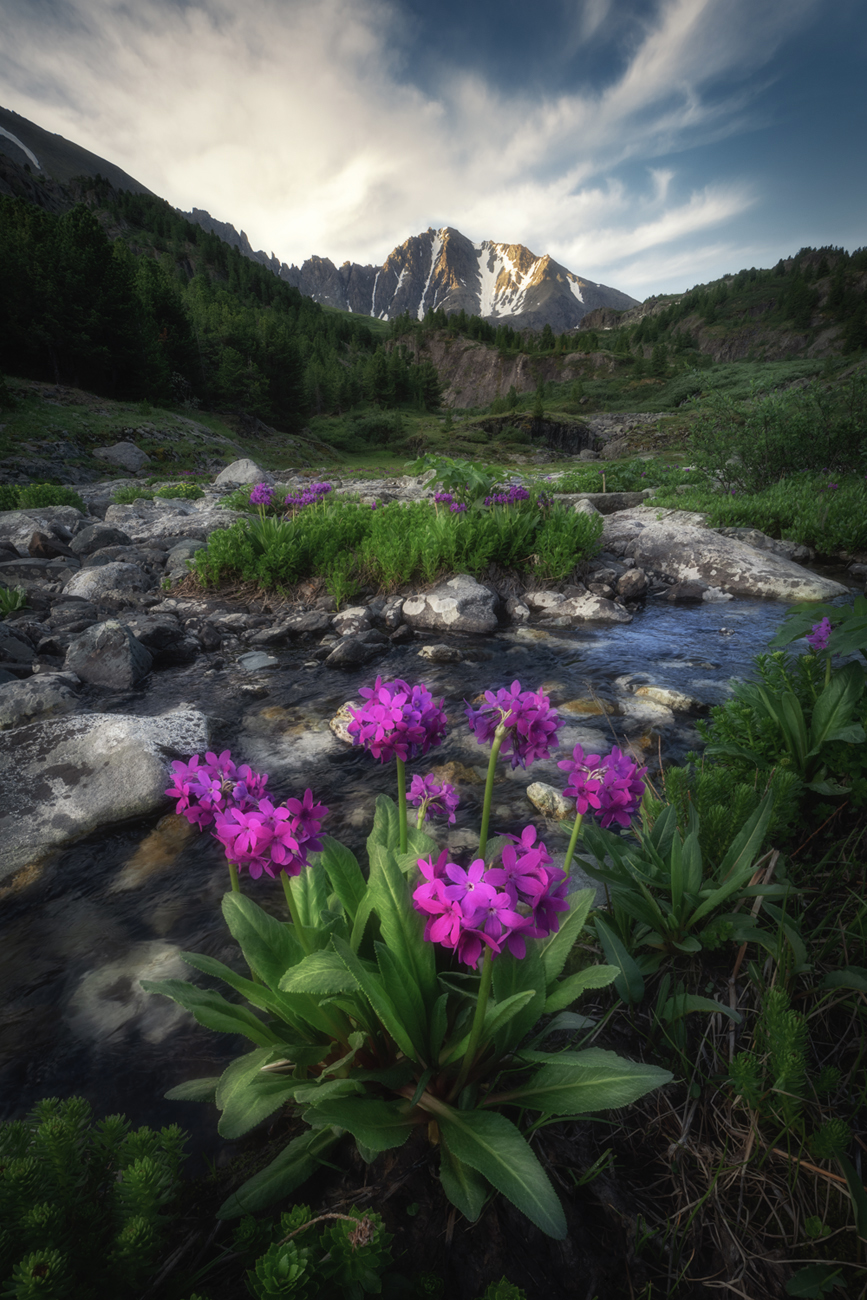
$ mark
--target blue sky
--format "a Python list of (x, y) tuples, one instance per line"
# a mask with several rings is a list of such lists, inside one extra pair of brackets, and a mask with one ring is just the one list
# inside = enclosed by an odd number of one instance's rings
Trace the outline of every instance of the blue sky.
[(472, 239), (521, 243), (580, 274), (641, 297), (675, 291), (748, 265), (766, 266), (803, 246), (867, 244), (867, 4), (862, 0), (538, 0), (461, 0), (140, 0), (0, 0), (0, 104), (115, 162), (179, 208), (201, 207), (245, 230), (253, 244), (296, 264), (312, 254), (379, 264), (396, 244), (429, 226), (452, 225)]

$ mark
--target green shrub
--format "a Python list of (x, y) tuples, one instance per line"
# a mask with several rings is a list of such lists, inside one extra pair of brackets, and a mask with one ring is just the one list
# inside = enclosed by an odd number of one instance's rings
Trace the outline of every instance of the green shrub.
[(181, 499), (192, 500), (201, 499), (204, 495), (202, 488), (197, 484), (190, 482), (182, 482), (177, 484), (165, 485), (153, 494), (157, 497), (165, 499)]
[(0, 511), (13, 510), (18, 509), (19, 497), (19, 488), (13, 485), (4, 484), (0, 484)]
[(378, 445), (400, 441), (405, 435), (404, 419), (399, 411), (388, 411), (375, 410), (353, 417), (347, 424), (347, 436), (365, 445)]
[(87, 507), (79, 494), (69, 487), (44, 483), (27, 485), (18, 489), (18, 508), (24, 509), (66, 505), (72, 506), (86, 514)]
[(155, 494), (152, 488), (129, 486), (131, 487), (117, 488), (112, 497), (113, 502), (117, 504), (131, 504), (138, 500), (152, 500)]
[(366, 1293), (379, 1293), (382, 1289), (381, 1275), (391, 1263), (391, 1235), (385, 1231), (381, 1216), (373, 1211), (360, 1212), (354, 1205), (347, 1214), (325, 1214), (315, 1219), (306, 1205), (297, 1204), (275, 1221), (257, 1220), (250, 1215), (241, 1220), (234, 1234), (234, 1249), (246, 1260), (259, 1256), (247, 1275), (249, 1292), (259, 1300), (279, 1300), (290, 1295), (295, 1300), (328, 1300), (337, 1294), (350, 1300), (361, 1300)]
[(0, 587), (0, 614), (4, 617), (26, 606), (27, 602), (26, 592), (20, 587), (12, 588)]
[(39, 1102), (25, 1119), (0, 1125), (0, 1274), (8, 1279), (3, 1295), (23, 1300), (38, 1296), (69, 1296), (79, 1300), (127, 1296), (142, 1284), (157, 1256), (168, 1207), (177, 1193), (185, 1137), (176, 1125), (157, 1133), (145, 1127), (133, 1131), (123, 1115), (113, 1115), (93, 1125), (91, 1107), (80, 1097), (61, 1101), (53, 1097)]

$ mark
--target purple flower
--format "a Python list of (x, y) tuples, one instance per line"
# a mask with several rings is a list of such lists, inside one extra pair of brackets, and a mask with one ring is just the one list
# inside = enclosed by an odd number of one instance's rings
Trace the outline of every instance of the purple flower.
[(807, 635), (806, 639), (814, 653), (818, 653), (826, 649), (832, 632), (832, 626), (829, 618), (826, 616), (818, 623), (813, 625), (811, 634)]
[(538, 758), (550, 758), (550, 746), (557, 746), (556, 731), (565, 724), (550, 705), (549, 698), (541, 692), (522, 691), (520, 682), (515, 680), (510, 688), (484, 694), (485, 704), (474, 710), (468, 703), (465, 710), (470, 730), (475, 733), (479, 744), (492, 743), (498, 727), (502, 725), (507, 732), (500, 751), (505, 756), (511, 756), (511, 765), (513, 769), (520, 765), (524, 767)]
[(434, 502), (442, 504), (451, 504), (455, 498), (451, 493), (443, 492), (438, 492), (434, 494)]
[(416, 774), (412, 779), (410, 790), (406, 796), (407, 800), (412, 806), (421, 808), (421, 823), (429, 816), (447, 816), (450, 825), (455, 823), (455, 811), (459, 803), (459, 797), (454, 787), (447, 782), (437, 783), (431, 773), (424, 777)]
[(429, 691), (421, 683), (411, 686), (403, 680), (384, 682), (378, 677), (373, 688), (362, 688), (360, 692), (368, 701), (360, 710), (349, 708), (352, 719), (346, 728), (355, 743), (367, 748), (373, 756), (383, 762), (397, 756), (404, 762), (420, 754), (426, 754), (432, 746), (441, 744), (447, 727), (447, 718), (441, 702), (436, 705)]
[(259, 483), (253, 489), (250, 495), (250, 504), (266, 506), (272, 504), (273, 489), (265, 483)]
[(237, 766), (231, 759), (230, 751), (226, 750), (219, 755), (207, 751), (203, 763), (196, 754), (186, 763), (178, 759), (172, 763), (176, 785), (164, 791), (168, 796), (177, 799), (176, 812), (203, 829), (214, 822), (216, 813), (234, 806), (245, 808), (255, 806), (257, 800), (262, 797), (268, 779), (267, 775), (254, 774), (247, 765)]
[(452, 513), (462, 513), (467, 511), (468, 507), (466, 503), (453, 501), (449, 506), (449, 511)]
[(224, 846), (227, 858), (241, 868), (247, 868), (252, 878), (258, 879), (264, 872), (275, 878), (282, 870), (288, 877), (297, 876), (308, 864), (308, 853), (321, 850), (322, 844), (317, 837), (328, 808), (314, 803), (312, 793), (308, 788), (302, 800), (290, 799), (284, 805), (276, 806), (267, 798), (260, 799), (256, 808), (247, 810), (235, 807), (217, 815), (214, 835)]
[(603, 827), (609, 827), (613, 821), (626, 828), (639, 809), (644, 792), (643, 778), (647, 771), (646, 767), (641, 768), (616, 746), (604, 759), (597, 754), (585, 755), (580, 743), (573, 750), (572, 758), (560, 761), (557, 766), (569, 773), (569, 780), (564, 790), (566, 796), (575, 798), (577, 814), (584, 815), (589, 809), (598, 816)]

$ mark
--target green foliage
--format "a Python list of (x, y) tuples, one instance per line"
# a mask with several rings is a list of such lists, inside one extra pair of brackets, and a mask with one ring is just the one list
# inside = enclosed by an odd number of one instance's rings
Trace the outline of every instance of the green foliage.
[(526, 1294), (523, 1289), (512, 1283), (504, 1277), (498, 1282), (491, 1283), (484, 1292), (482, 1300), (526, 1300)]
[(740, 943), (755, 942), (776, 953), (778, 937), (761, 929), (755, 920), (737, 911), (724, 910), (743, 899), (760, 897), (766, 909), (770, 898), (785, 898), (789, 891), (785, 885), (750, 886), (771, 814), (771, 797), (767, 794), (740, 829), (715, 869), (707, 870), (701, 850), (700, 818), (691, 808), (686, 836), (677, 827), (677, 808), (668, 807), (638, 833), (638, 847), (589, 820), (582, 827), (583, 839), (596, 864), (584, 864), (589, 876), (606, 884), (612, 903), (613, 928), (603, 916), (597, 916), (597, 931), (608, 959), (622, 968), (615, 986), (625, 1001), (639, 1001), (643, 993), (638, 974), (655, 968), (660, 961), (645, 962), (638, 970), (623, 958), (644, 947), (666, 958), (700, 952), (707, 942), (714, 949), (723, 937)]
[[(673, 490), (682, 485), (691, 486), (698, 481), (703, 485), (706, 481), (704, 475), (692, 469), (682, 469), (657, 459), (644, 460), (635, 458), (629, 462), (581, 465), (568, 471), (557, 479), (554, 489), (559, 493), (597, 492), (605, 490), (613, 492), (632, 492), (651, 487), (661, 487)], [(605, 482), (603, 490), (603, 475)]]
[(155, 494), (153, 488), (129, 486), (116, 489), (112, 497), (113, 503), (120, 504), (131, 504), (138, 500), (152, 500)]
[(696, 402), (697, 418), (690, 435), (697, 464), (716, 477), (725, 491), (760, 492), (783, 479), (807, 472), (840, 475), (867, 468), (867, 445), (864, 432), (867, 415), (867, 380), (861, 375), (842, 387), (829, 388), (817, 383), (784, 391), (763, 392), (754, 387), (744, 407), (728, 394), (714, 389)]
[[(292, 1191), (314, 1170), (317, 1158), (347, 1130), (365, 1157), (402, 1145), (419, 1125), (439, 1132), (442, 1183), (447, 1196), (468, 1218), (477, 1219), (491, 1183), (550, 1236), (564, 1237), (567, 1224), (554, 1190), (521, 1130), (500, 1108), (513, 1114), (570, 1115), (626, 1105), (671, 1078), (668, 1073), (597, 1048), (581, 1052), (524, 1052), (516, 1062), (517, 1048), (547, 1005), (579, 995), (570, 985), (563, 994), (559, 978), (590, 907), (591, 890), (573, 893), (557, 934), (530, 942), (523, 961), (503, 951), (494, 963), (492, 993), (474, 1035), (468, 1032), (479, 992), (477, 975), (454, 979), (446, 950), (423, 940), (424, 920), (411, 904), (418, 859), (437, 850), (422, 830), (408, 831), (408, 853), (399, 853), (399, 811), (389, 798), (380, 795), (368, 844), (368, 875), (349, 851), (328, 837), (317, 861), (289, 884), (302, 931), (281, 924), (241, 893), (224, 897), (223, 913), (255, 979), (245, 979), (214, 959), (188, 954), (192, 966), (223, 981), (270, 1017), (266, 1020), (215, 992), (176, 980), (144, 983), (144, 988), (171, 997), (209, 1028), (250, 1037), (255, 1049), (231, 1064), (215, 1086), (222, 1135), (235, 1138), (291, 1102), (312, 1127), (220, 1207), (221, 1217), (238, 1217)], [(199, 1086), (186, 1084), (169, 1095), (193, 1097)], [(213, 1080), (200, 1093), (213, 1095)]]
[(502, 471), (496, 467), (439, 455), (425, 455), (406, 466), (408, 474), (422, 475), (432, 470), (434, 474), (428, 485), (430, 489), (453, 493), (459, 499), (467, 502), (480, 500), (489, 495), (501, 477)]
[(17, 486), (6, 484), (0, 484), (0, 511), (13, 510), (17, 509), (19, 500), (19, 490)]
[(282, 1297), (291, 1297), (295, 1300), (326, 1300), (335, 1295), (347, 1296), (349, 1300), (362, 1300), (366, 1293), (379, 1293), (382, 1289), (381, 1278), (391, 1263), (391, 1235), (386, 1232), (380, 1215), (373, 1211), (361, 1212), (353, 1205), (347, 1214), (325, 1214), (314, 1219), (306, 1205), (296, 1204), (291, 1212), (283, 1213), (277, 1221), (255, 1220), (250, 1215), (242, 1219), (234, 1235), (234, 1249), (245, 1259), (256, 1259), (247, 1275), (249, 1292), (259, 1300), (278, 1300)]
[(705, 722), (698, 727), (708, 741), (706, 753), (725, 762), (736, 773), (748, 780), (757, 768), (768, 771), (777, 765), (794, 773), (806, 789), (824, 797), (845, 795), (860, 804), (867, 794), (867, 755), (864, 746), (867, 709), (865, 672), (854, 662), (834, 671), (825, 685), (825, 663), (816, 655), (807, 655), (793, 660), (780, 650), (769, 656), (756, 656), (759, 681), (738, 683), (729, 702), (712, 710), (710, 729)]
[(157, 1133), (145, 1127), (131, 1132), (127, 1119), (117, 1114), (93, 1125), (90, 1107), (80, 1097), (63, 1101), (54, 1098), (42, 1100), (25, 1119), (0, 1126), (0, 1272), (11, 1279), (3, 1293), (18, 1300), (32, 1296), (71, 1296), (73, 1300), (130, 1295), (144, 1280), (157, 1255), (168, 1210), (177, 1193), (185, 1137), (175, 1125)]
[(254, 521), (243, 520), (211, 534), (207, 548), (196, 553), (192, 566), (205, 585), (219, 581), (227, 573), (269, 588), (286, 587), (314, 575), (322, 575), (337, 601), (347, 598), (363, 580), (389, 590), (413, 581), (431, 582), (444, 574), (460, 572), (483, 575), (490, 564), (536, 572), (546, 578), (563, 579), (598, 550), (602, 520), (556, 507), (540, 508), (537, 495), (514, 506), (485, 508), (479, 505), (457, 515), (430, 502), (392, 503), (373, 510), (357, 501), (342, 499), (302, 510), (291, 522), (268, 516)]
[(0, 615), (5, 617), (27, 605), (27, 595), (22, 587), (9, 588), (0, 585)]
[(29, 484), (18, 488), (18, 497), (17, 508), (21, 509), (68, 505), (73, 507), (86, 514), (86, 506), (80, 495), (71, 488), (47, 483), (41, 484)]
[(181, 482), (181, 483), (166, 485), (155, 491), (154, 496), (165, 499), (179, 499), (192, 500), (201, 499), (204, 495), (202, 488), (197, 484), (190, 482)]
[(810, 632), (815, 625), (827, 617), (833, 624), (826, 651), (829, 656), (836, 654), (848, 655), (858, 651), (867, 659), (867, 598), (858, 595), (852, 604), (845, 606), (807, 602), (794, 605), (788, 610), (784, 623), (769, 643), (770, 647), (782, 647)]

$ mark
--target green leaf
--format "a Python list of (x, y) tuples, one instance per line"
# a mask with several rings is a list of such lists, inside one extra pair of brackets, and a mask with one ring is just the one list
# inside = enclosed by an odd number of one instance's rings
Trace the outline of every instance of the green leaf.
[(317, 1123), (336, 1125), (348, 1131), (367, 1148), (378, 1152), (397, 1147), (405, 1143), (416, 1121), (410, 1114), (408, 1102), (357, 1097), (342, 1098), (326, 1099), (321, 1104), (314, 1102), (312, 1109)]
[(497, 1003), (505, 1003), (516, 994), (531, 991), (533, 995), (509, 1022), (495, 1032), (495, 1047), (501, 1052), (519, 1043), (533, 1028), (543, 1013), (545, 1001), (545, 971), (538, 948), (533, 942), (528, 942), (524, 959), (515, 958), (509, 951), (501, 953), (493, 963), (493, 992)]
[(247, 979), (216, 959), (203, 954), (181, 953), (182, 959), (189, 965), (203, 973), (220, 979), (245, 997), (247, 1001), (277, 1017), (282, 1017), (282, 999), (266, 985)]
[(448, 1025), (448, 990), (437, 998), (431, 1018), (430, 1038), (431, 1060), (438, 1060), (442, 1045)]
[(388, 796), (381, 794), (376, 799), (373, 825), (367, 841), (368, 858), (372, 863), (375, 850), (381, 848), (397, 850), (400, 842), (399, 814), (396, 804)]
[(823, 988), (847, 988), (867, 993), (867, 969), (850, 965), (827, 973), (819, 985)]
[(345, 1079), (326, 1079), (321, 1082), (313, 1081), (295, 1085), (294, 1100), (298, 1106), (316, 1105), (330, 1099), (363, 1093), (362, 1085), (353, 1078)]
[(166, 1099), (205, 1102), (214, 1102), (217, 1085), (219, 1081), (219, 1076), (189, 1080), (171, 1089), (164, 1095)]
[(619, 967), (601, 964), (586, 968), (554, 986), (553, 991), (549, 993), (544, 1009), (546, 1014), (550, 1014), (570, 1005), (587, 989), (605, 987), (614, 981), (620, 971)]
[(318, 996), (340, 993), (352, 993), (357, 991), (359, 987), (357, 982), (337, 953), (330, 949), (313, 952), (285, 973), (280, 982), (280, 989), (285, 992), (294, 993), (301, 993)]
[(666, 1000), (660, 1012), (663, 1019), (670, 1023), (675, 1021), (692, 1012), (702, 1012), (721, 1013), (727, 1016), (736, 1023), (741, 1023), (742, 1019), (741, 1015), (731, 1008), (715, 1000), (698, 995), (688, 994), (676, 994)]
[(311, 864), (297, 876), (290, 879), (289, 884), (298, 912), (300, 923), (306, 930), (315, 931), (320, 928), (321, 913), (327, 910), (327, 878), (321, 865)]
[(375, 845), (372, 852), (368, 893), (379, 918), (383, 941), (392, 953), (411, 975), (419, 990), (426, 1006), (430, 1006), (436, 994), (436, 970), (434, 945), (424, 939), (425, 921), (412, 905), (411, 889), (392, 852)]
[(794, 1297), (801, 1297), (805, 1300), (821, 1300), (821, 1297), (828, 1294), (834, 1289), (845, 1287), (845, 1281), (838, 1266), (827, 1264), (813, 1264), (798, 1270), (786, 1284), (786, 1295)]
[(567, 1236), (567, 1226), (563, 1210), (547, 1176), (528, 1143), (514, 1124), (497, 1112), (453, 1110), (444, 1106), (436, 1112), (440, 1128), (451, 1155), (479, 1172), (545, 1233), (559, 1241)]
[(429, 1054), (427, 1017), (421, 995), (411, 972), (407, 971), (390, 950), (377, 941), (375, 949), (383, 986), (391, 1000), (399, 1020), (405, 1027), (413, 1043), (416, 1059), (428, 1059)]
[(335, 948), (371, 1005), (376, 1015), (404, 1054), (414, 1060), (418, 1060), (413, 1043), (405, 1027), (400, 1020), (393, 1002), (377, 978), (369, 972), (358, 957), (343, 940), (335, 936), (333, 940)]
[(852, 1202), (855, 1215), (856, 1230), (860, 1238), (867, 1240), (867, 1192), (860, 1177), (850, 1160), (844, 1154), (836, 1158), (845, 1177)]
[(303, 949), (289, 927), (272, 917), (246, 895), (230, 892), (222, 898), (222, 911), (230, 932), (239, 944), (249, 965), (271, 988), (276, 989), (284, 972), (303, 958)]
[(845, 738), (835, 733), (850, 726), (855, 709), (865, 686), (865, 675), (858, 663), (850, 663), (835, 672), (817, 700), (812, 713), (810, 734), (811, 752), (815, 752), (828, 740)]
[(363, 939), (368, 921), (373, 911), (373, 900), (367, 889), (360, 904), (353, 923), (350, 941), (350, 945), (356, 953), (359, 949)]
[(449, 1149), (444, 1132), (440, 1146), (440, 1180), (448, 1200), (472, 1223), (478, 1219), (488, 1194), (488, 1186), (483, 1177), (474, 1169), (453, 1155)]
[(276, 1111), (292, 1098), (297, 1081), (289, 1075), (278, 1073), (263, 1073), (262, 1068), (274, 1055), (273, 1050), (259, 1049), (233, 1061), (223, 1073), (217, 1086), (215, 1100), (222, 1113), (217, 1129), (224, 1138), (235, 1139), (240, 1137)]
[[(490, 1000), (486, 1008), (479, 1045), (479, 1049), (489, 1042), (497, 1031), (509, 1023), (536, 995), (536, 991), (531, 989), (513, 995), (503, 1001)], [(469, 1044), (469, 1032), (457, 1042), (447, 1047), (447, 1054), (440, 1057), (439, 1065), (445, 1065), (463, 1056)]]
[(366, 891), (366, 884), (360, 867), (354, 854), (346, 847), (338, 841), (329, 836), (322, 836), (323, 848), (319, 859), (331, 885), (332, 891), (336, 893), (345, 910), (351, 925), (354, 921), (359, 907)]
[(559, 929), (540, 942), (539, 950), (544, 969), (547, 988), (561, 973), (571, 950), (584, 928), (590, 910), (593, 905), (595, 894), (594, 889), (583, 889), (568, 895), (569, 911), (565, 917), (561, 917)]
[(146, 991), (159, 993), (168, 997), (192, 1013), (196, 1020), (207, 1028), (224, 1033), (241, 1034), (260, 1046), (269, 1048), (281, 1045), (281, 1039), (270, 1027), (245, 1008), (229, 1002), (219, 994), (210, 990), (205, 990), (181, 980), (165, 980), (161, 981), (142, 981), (141, 985)]
[(691, 917), (690, 924), (694, 925), (703, 917), (711, 912), (740, 889), (753, 874), (753, 863), (763, 841), (773, 806), (773, 796), (769, 793), (750, 817), (732, 843), (719, 868), (717, 874), (723, 883), (707, 895)]
[(275, 1202), (287, 1196), (310, 1177), (319, 1166), (320, 1160), (337, 1142), (342, 1135), (329, 1127), (310, 1131), (295, 1139), (265, 1168), (251, 1178), (237, 1191), (231, 1194), (218, 1209), (216, 1217), (220, 1219), (231, 1219), (246, 1214), (255, 1214), (266, 1209)]
[(617, 967), (620, 972), (614, 981), (616, 990), (623, 1001), (629, 1004), (639, 1004), (644, 996), (644, 980), (637, 965), (614, 930), (607, 924), (599, 913), (595, 919), (596, 929), (608, 963)]
[(627, 1060), (605, 1049), (593, 1048), (578, 1052), (565, 1052), (552, 1056), (539, 1053), (521, 1053), (521, 1058), (548, 1062), (522, 1086), (492, 1096), (491, 1103), (514, 1102), (545, 1114), (583, 1114), (622, 1107), (630, 1104), (648, 1092), (669, 1083), (673, 1077), (671, 1073), (656, 1066)]

